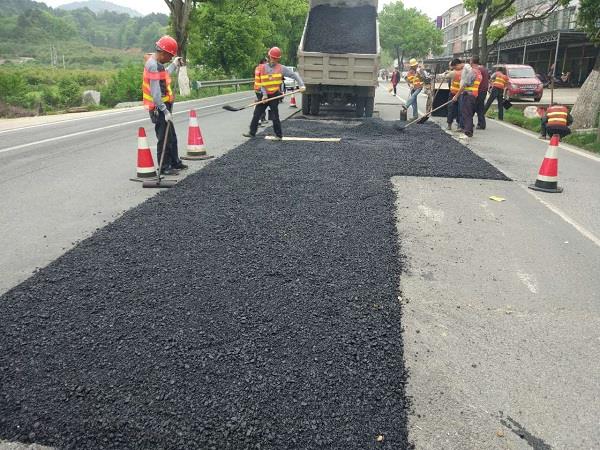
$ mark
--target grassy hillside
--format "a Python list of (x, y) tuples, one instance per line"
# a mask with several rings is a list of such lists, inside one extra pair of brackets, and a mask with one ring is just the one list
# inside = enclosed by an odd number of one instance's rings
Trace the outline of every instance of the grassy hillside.
[(67, 10), (73, 10), (87, 8), (96, 13), (100, 13), (104, 11), (111, 11), (126, 14), (132, 17), (143, 17), (138, 11), (106, 1), (100, 0), (88, 0), (86, 1), (77, 1), (59, 6), (60, 9)]

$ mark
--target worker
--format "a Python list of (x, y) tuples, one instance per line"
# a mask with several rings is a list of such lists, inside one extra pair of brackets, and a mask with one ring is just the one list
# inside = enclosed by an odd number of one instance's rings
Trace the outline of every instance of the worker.
[(480, 62), (479, 56), (473, 56), (471, 59), (471, 66), (480, 72), (481, 76), (481, 80), (478, 91), (478, 95), (476, 101), (476, 106), (475, 111), (477, 115), (477, 129), (485, 130), (486, 126), (485, 109), (485, 101), (489, 87), (489, 74), (486, 67), (481, 65)]
[[(182, 58), (177, 56), (178, 50), (178, 45), (175, 39), (169, 36), (163, 36), (155, 44), (156, 52), (148, 55), (143, 74), (143, 102), (150, 115), (158, 139), (157, 150), (157, 161), (161, 161), (163, 146), (166, 138), (165, 156), (160, 172), (165, 175), (177, 175), (180, 170), (187, 169), (187, 165), (183, 164), (178, 154), (178, 148), (176, 132), (172, 120), (172, 110), (175, 97), (171, 85), (171, 76), (182, 64)], [(166, 69), (164, 65), (170, 61), (172, 62)], [(169, 132), (167, 137), (167, 127)], [(167, 126), (170, 121), (171, 125)]]
[(545, 139), (548, 134), (552, 135), (557, 134), (562, 138), (563, 138), (571, 133), (569, 126), (573, 123), (573, 118), (568, 110), (567, 106), (557, 105), (552, 105), (547, 110), (541, 120), (541, 132), (540, 139)]
[[(456, 58), (450, 62), (450, 70), (445, 75), (450, 84), (449, 101), (459, 92), (462, 71), (464, 64), (460, 59)], [(462, 131), (462, 116), (460, 112), (460, 107), (462, 103), (459, 98), (459, 102), (453, 102), (448, 105), (447, 124), (447, 129), (452, 131), (452, 123), (456, 120), (458, 127), (458, 131)]]
[(409, 86), (410, 90), (410, 97), (406, 103), (403, 107), (406, 111), (411, 105), (413, 109), (413, 119), (417, 119), (418, 115), (418, 107), (417, 100), (418, 96), (421, 92), (423, 87), (423, 77), (419, 69), (417, 60), (413, 58), (409, 61), (410, 69), (405, 78)]
[(504, 108), (503, 104), (506, 91), (508, 87), (509, 78), (505, 67), (499, 67), (491, 78), (492, 88), (489, 97), (485, 106), (484, 113), (487, 113), (493, 102), (497, 99), (498, 105), (498, 119), (503, 122)]
[(459, 102), (459, 98), (462, 102), (460, 107), (463, 123), (463, 135), (461, 135), (461, 139), (470, 139), (473, 135), (473, 119), (475, 112), (477, 99), (479, 92), (479, 87), (482, 77), (480, 71), (474, 68), (469, 64), (464, 64), (461, 74), (460, 87), (459, 92), (452, 98), (453, 102)]
[(397, 95), (397, 86), (400, 82), (401, 74), (398, 67), (396, 67), (392, 74), (391, 81), (393, 93), (393, 97)]
[[(255, 69), (254, 74), (255, 81), (254, 84), (254, 90), (258, 101), (262, 100), (262, 93), (260, 84), (260, 80), (261, 66), (267, 62), (267, 58), (262, 58), (259, 62)], [(259, 125), (264, 126), (267, 122), (266, 116), (266, 112), (264, 112), (260, 118)]]
[(282, 53), (281, 49), (277, 47), (272, 47), (268, 53), (268, 63), (261, 65), (259, 73), (259, 84), (261, 95), (261, 102), (256, 105), (251, 123), (249, 132), (242, 134), (246, 137), (255, 138), (261, 116), (263, 115), (267, 108), (270, 108), (270, 112), (273, 123), (276, 141), (281, 141), (283, 136), (277, 101), (266, 102), (266, 100), (281, 95), (281, 87), (284, 77), (293, 78), (300, 87), (301, 92), (305, 90), (305, 86), (303, 81), (299, 75), (291, 69), (280, 64)]

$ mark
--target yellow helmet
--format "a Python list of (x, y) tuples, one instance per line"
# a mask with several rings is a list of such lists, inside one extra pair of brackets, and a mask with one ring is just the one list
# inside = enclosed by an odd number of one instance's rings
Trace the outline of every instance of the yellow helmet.
[(418, 61), (414, 58), (412, 58), (411, 60), (410, 58), (409, 64), (412, 68), (413, 67), (418, 65)]

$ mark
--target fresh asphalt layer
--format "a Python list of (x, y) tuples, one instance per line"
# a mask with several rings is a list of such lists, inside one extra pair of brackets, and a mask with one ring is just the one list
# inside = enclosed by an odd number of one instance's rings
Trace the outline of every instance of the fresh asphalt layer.
[(343, 137), (340, 143), (273, 142), (257, 139), (245, 143), (191, 175), (173, 189), (161, 193), (128, 212), (0, 298), (0, 439), (37, 443), (62, 448), (357, 448), (407, 448), (407, 409), (398, 282), (402, 268), (395, 218), (395, 198), (389, 178), (396, 175), (459, 177), (506, 180), (502, 174), (430, 123), (421, 127), (419, 133), (397, 133), (389, 124), (378, 120), (346, 124), (295, 120), (285, 123), (285, 135)]

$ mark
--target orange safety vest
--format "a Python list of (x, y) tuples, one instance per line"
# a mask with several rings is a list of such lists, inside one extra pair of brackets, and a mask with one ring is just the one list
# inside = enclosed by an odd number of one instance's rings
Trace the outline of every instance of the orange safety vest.
[(420, 76), (416, 71), (411, 69), (408, 73), (407, 75), (407, 79), (414, 89), (420, 88), (423, 86), (423, 82)]
[(263, 65), (264, 64), (260, 64), (256, 66), (254, 73), (254, 91), (260, 91), (261, 75), (261, 69)]
[(150, 84), (151, 80), (159, 80), (161, 85), (162, 101), (165, 103), (174, 103), (174, 95), (172, 91), (170, 74), (164, 69), (158, 72), (151, 72), (144, 68), (143, 79), (143, 85), (142, 89), (143, 93), (143, 101), (144, 105), (150, 112), (157, 108), (152, 96)]
[(260, 66), (260, 70), (259, 74), (260, 78), (259, 83), (259, 88), (264, 88), (269, 96), (270, 95), (280, 92), (280, 88), (283, 81), (282, 66), (278, 64), (271, 68), (272, 73), (267, 73), (266, 70), (267, 65), (265, 64)]
[(476, 74), (476, 78), (472, 86), (465, 86), (464, 91), (465, 92), (474, 96), (477, 97), (479, 93), (479, 87), (482, 80), (482, 76), (480, 71), (477, 69), (472, 69), (475, 73)]
[(508, 84), (509, 80), (508, 76), (499, 71), (497, 71), (495, 75), (495, 78), (493, 83), (493, 87), (499, 89), (504, 90)]
[(454, 71), (454, 76), (452, 80), (451, 86), (450, 88), (451, 94), (455, 95), (459, 92), (462, 73), (462, 71)]
[(548, 120), (547, 124), (548, 128), (564, 128), (568, 127), (568, 109), (564, 106), (557, 106), (559, 105), (549, 107), (546, 114)]

